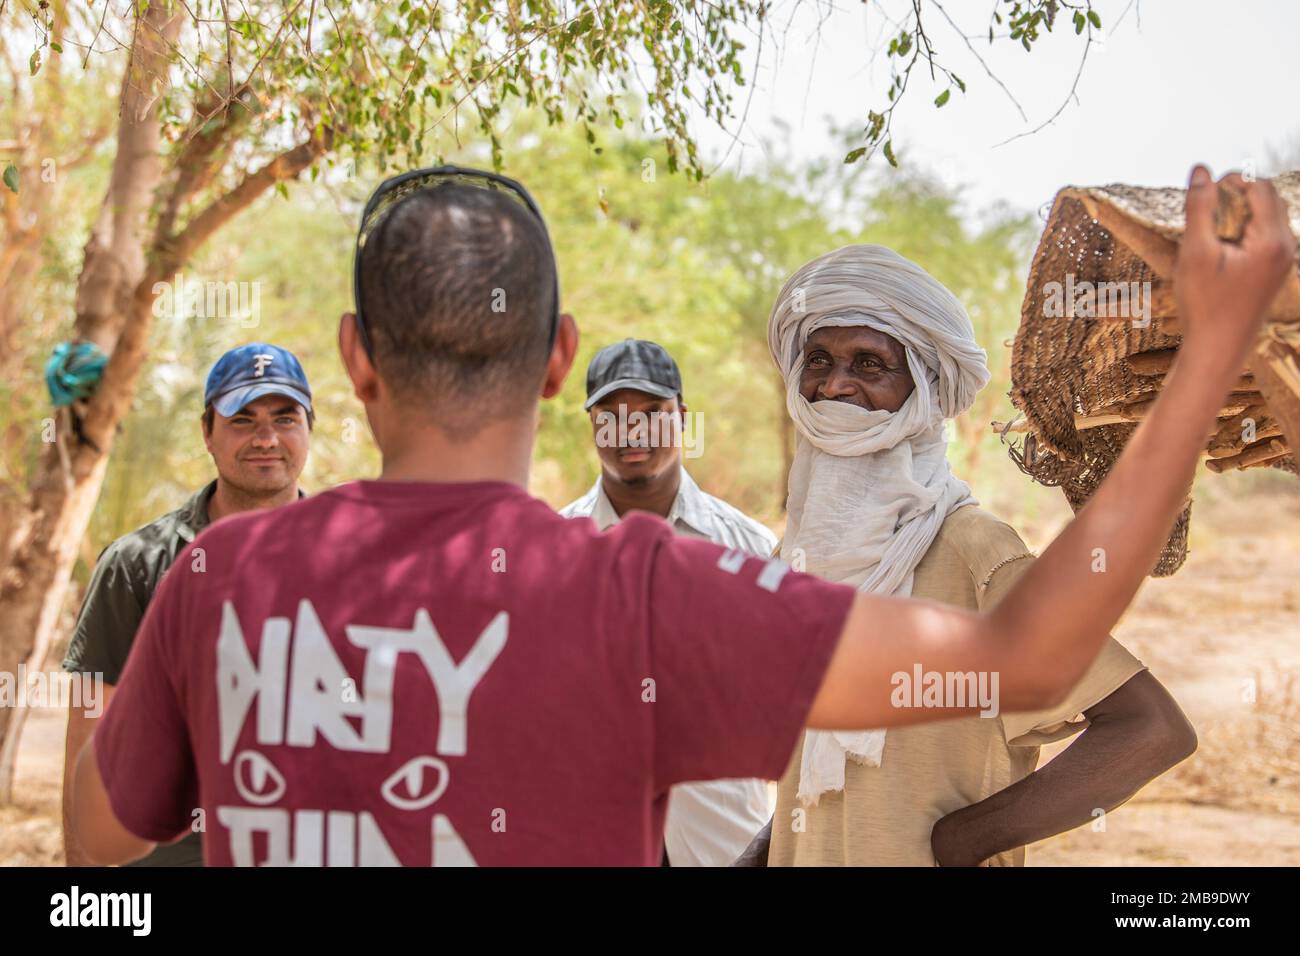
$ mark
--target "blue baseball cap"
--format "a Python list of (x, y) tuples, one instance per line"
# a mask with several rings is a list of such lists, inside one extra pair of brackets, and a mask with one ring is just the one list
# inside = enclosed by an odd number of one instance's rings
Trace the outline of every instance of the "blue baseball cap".
[(204, 396), (204, 406), (211, 404), (222, 416), (229, 417), (256, 399), (273, 394), (286, 396), (299, 404), (308, 412), (312, 411), (311, 390), (302, 366), (292, 352), (277, 346), (261, 342), (247, 344), (228, 351), (215, 363), (207, 379)]

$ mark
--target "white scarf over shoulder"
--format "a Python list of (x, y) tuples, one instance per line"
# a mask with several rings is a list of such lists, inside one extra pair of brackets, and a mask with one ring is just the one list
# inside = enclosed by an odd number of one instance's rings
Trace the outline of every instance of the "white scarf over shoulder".
[[(769, 346), (787, 388), (787, 407), (796, 429), (796, 450), (788, 481), (788, 524), (781, 551), (782, 559), (811, 573), (870, 592), (905, 596), (911, 593), (913, 573), (951, 510), (974, 502), (967, 484), (950, 473), (943, 421), (966, 410), (989, 379), (986, 354), (975, 341), (971, 320), (957, 298), (924, 270), (886, 247), (856, 244), (827, 253), (799, 269), (782, 288), (769, 319)], [(903, 345), (915, 388), (897, 412), (873, 410), (838, 401), (807, 402), (799, 393), (805, 341), (814, 330), (828, 326), (866, 326), (890, 335)], [(884, 746), (885, 730), (837, 732), (808, 730), (805, 737), (798, 795), (804, 805), (816, 804), (822, 793), (844, 789), (846, 759), (879, 767)]]

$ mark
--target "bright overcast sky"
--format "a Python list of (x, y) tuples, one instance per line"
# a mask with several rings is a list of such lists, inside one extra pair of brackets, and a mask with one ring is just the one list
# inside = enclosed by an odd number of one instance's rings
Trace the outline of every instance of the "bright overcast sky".
[[(1050, 118), (1067, 97), (1084, 46), (1065, 18), (1031, 55), (1003, 39), (990, 50), (986, 37), (992, 0), (947, 0), (943, 7), (970, 34), (985, 34), (971, 43), (1024, 108), (1028, 123), (938, 13), (930, 8), (925, 25), (945, 64), (967, 82), (967, 95), (954, 91), (946, 107), (935, 109), (933, 99), (942, 90), (918, 69), (893, 125), (895, 146), (906, 158), (963, 187), (972, 208), (1003, 199), (1024, 210), (1038, 209), (1063, 185), (1120, 182), (1145, 185), (1182, 185), (1193, 160), (1207, 162), (1215, 172), (1252, 162), (1261, 172), (1269, 167), (1269, 148), (1300, 166), (1300, 50), (1300, 4), (1292, 0), (1142, 0), (1094, 0), (1106, 26), (1103, 43), (1091, 49), (1076, 95), (1050, 127), (1001, 146), (997, 144)], [(879, 4), (847, 0), (778, 0), (772, 21), (779, 26), (794, 17), (777, 50), (769, 38), (744, 132), (728, 156), (726, 168), (743, 168), (761, 157), (760, 139), (777, 136), (774, 119), (790, 125), (798, 155), (843, 155), (828, 135), (826, 117), (860, 129), (868, 109), (881, 106), (890, 81), (884, 53), (869, 61), (884, 27)], [(731, 138), (703, 123), (696, 125), (708, 154), (720, 158)], [(886, 3), (884, 9), (898, 15), (899, 3)], [(744, 108), (744, 89), (737, 98), (737, 112)]]

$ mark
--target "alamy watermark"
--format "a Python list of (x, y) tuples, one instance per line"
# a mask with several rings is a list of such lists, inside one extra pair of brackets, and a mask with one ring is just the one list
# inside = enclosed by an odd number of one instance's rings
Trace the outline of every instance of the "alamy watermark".
[(193, 318), (237, 321), (241, 328), (254, 328), (260, 324), (260, 299), (261, 283), (257, 281), (204, 281), (184, 277), (182, 273), (176, 273), (171, 283), (155, 282), (151, 290), (156, 297), (153, 306), (153, 313), (156, 318)]
[(1152, 283), (1148, 281), (1136, 282), (1108, 282), (1076, 281), (1074, 274), (1067, 272), (1064, 283), (1053, 280), (1044, 284), (1043, 314), (1047, 318), (1128, 319), (1134, 328), (1148, 328), (1151, 322)]
[(45, 707), (67, 708), (71, 706), (84, 710), (89, 717), (96, 718), (102, 714), (104, 703), (104, 682), (102, 673), (63, 673), (49, 674), (42, 670), (28, 671), (25, 664), (20, 664), (17, 673), (0, 672), (0, 707), (30, 708)]
[(897, 708), (979, 708), (980, 717), (996, 717), (999, 713), (999, 672), (948, 672), (924, 671), (921, 664), (915, 663), (911, 672), (897, 671), (891, 677), (891, 705)]
[(129, 928), (134, 936), (148, 936), (151, 931), (151, 892), (81, 892), (79, 885), (72, 885), (67, 893), (55, 893), (51, 898), (50, 925), (56, 927), (112, 927)]
[(704, 413), (668, 411), (664, 410), (649, 412), (637, 410), (629, 412), (626, 405), (619, 405), (617, 413), (611, 410), (598, 411), (595, 417), (596, 429), (595, 440), (598, 448), (643, 448), (682, 447), (686, 458), (698, 458), (704, 453)]

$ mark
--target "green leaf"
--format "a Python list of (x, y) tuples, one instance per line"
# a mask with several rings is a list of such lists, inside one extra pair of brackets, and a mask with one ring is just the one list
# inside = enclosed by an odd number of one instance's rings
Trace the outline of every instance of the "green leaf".
[(1073, 19), (1076, 35), (1081, 34), (1086, 24), (1086, 19), (1082, 12), (1075, 11), (1073, 15)]
[(57, 42), (51, 42), (50, 47), (53, 51), (61, 54), (63, 53), (63, 49), (61, 44)]
[(844, 164), (850, 164), (854, 163), (864, 155), (866, 151), (866, 147), (860, 147), (852, 150), (846, 154), (843, 160)]
[(892, 147), (892, 140), (888, 140), (884, 146), (884, 155), (890, 165), (896, 168), (898, 165), (897, 160)]
[(1100, 29), (1102, 25), (1101, 19), (1098, 13), (1094, 10), (1090, 9), (1087, 14), (1088, 19), (1094, 27)]
[(289, 200), (289, 195), (287, 185), (282, 181), (276, 183), (275, 189), (284, 199)]
[(39, 70), (41, 66), (41, 58), (39, 50), (35, 50), (32, 54), (29, 61), (30, 74), (34, 76)]
[(943, 107), (948, 101), (950, 97), (950, 90), (946, 88), (935, 100), (935, 105), (939, 108)]
[(11, 162), (6, 167), (3, 174), (3, 183), (7, 187), (16, 195), (19, 191), (19, 173), (17, 167)]

